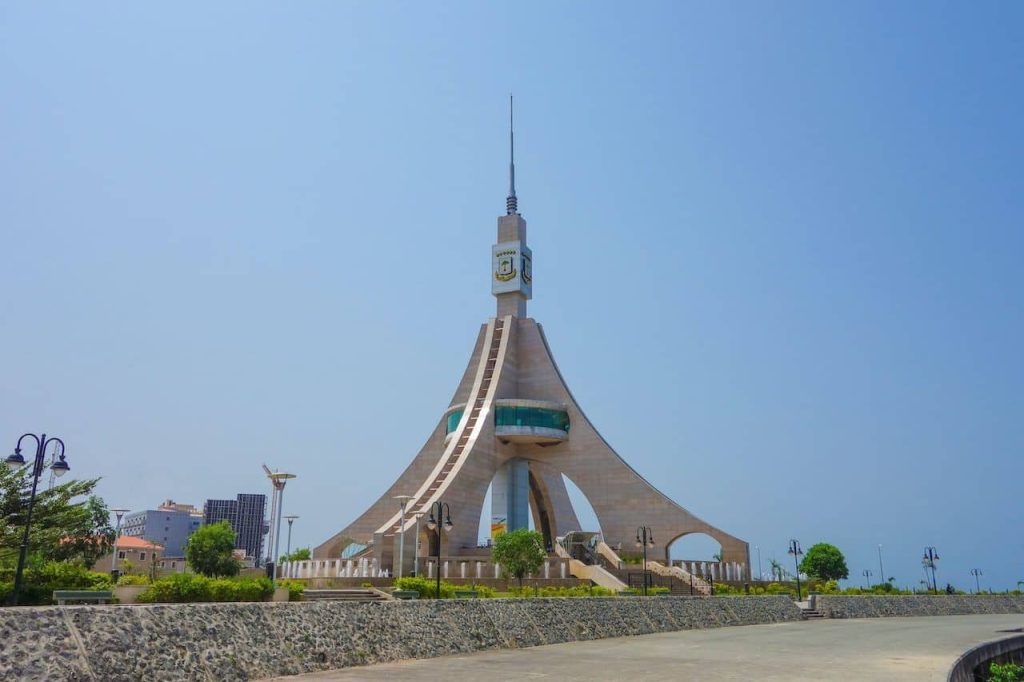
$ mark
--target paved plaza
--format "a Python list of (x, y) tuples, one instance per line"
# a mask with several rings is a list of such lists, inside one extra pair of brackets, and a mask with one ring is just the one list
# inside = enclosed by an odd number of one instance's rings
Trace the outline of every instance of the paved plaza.
[(980, 643), (1018, 634), (1004, 631), (1024, 628), (1024, 615), (966, 616), (813, 621), (689, 631), (580, 642), (377, 665), (278, 679), (319, 681), (380, 680), (426, 681), (449, 680), (487, 680), (491, 682), (521, 680), (696, 680), (709, 681), (742, 680), (860, 680), (869, 681), (922, 680), (944, 681), (949, 668), (964, 651)]

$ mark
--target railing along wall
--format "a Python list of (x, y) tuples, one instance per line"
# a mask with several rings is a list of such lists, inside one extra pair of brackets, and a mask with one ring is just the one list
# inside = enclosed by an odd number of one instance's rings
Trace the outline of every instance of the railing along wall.
[(710, 575), (716, 581), (742, 581), (750, 579), (746, 565), (738, 562), (720, 562), (693, 560), (672, 560), (671, 565), (676, 566), (693, 575), (699, 577)]
[[(390, 571), (379, 567), (377, 559), (320, 559), (286, 562), (281, 565), (281, 575), (286, 578), (295, 579), (328, 578), (365, 578), (390, 577)], [(499, 564), (486, 560), (455, 556), (440, 558), (441, 578), (486, 579), (510, 578)], [(529, 578), (558, 579), (571, 578), (567, 558), (551, 558), (546, 560), (540, 570)], [(430, 578), (435, 578), (439, 559), (433, 557), (418, 557), (415, 564), (417, 575)]]

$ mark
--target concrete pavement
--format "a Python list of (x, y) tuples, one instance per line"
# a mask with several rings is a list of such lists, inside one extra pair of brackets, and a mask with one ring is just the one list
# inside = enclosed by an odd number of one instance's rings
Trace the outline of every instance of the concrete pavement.
[(293, 681), (401, 680), (405, 681), (482, 680), (489, 682), (528, 680), (590, 681), (599, 680), (697, 680), (713, 682), (729, 680), (827, 680), (862, 681), (925, 680), (944, 681), (949, 668), (964, 651), (980, 643), (1018, 634), (999, 631), (1024, 628), (1024, 615), (991, 616), (941, 617), (806, 621), (794, 623), (697, 630), (562, 644), (522, 649), (489, 651), (468, 655), (391, 663), (276, 679)]

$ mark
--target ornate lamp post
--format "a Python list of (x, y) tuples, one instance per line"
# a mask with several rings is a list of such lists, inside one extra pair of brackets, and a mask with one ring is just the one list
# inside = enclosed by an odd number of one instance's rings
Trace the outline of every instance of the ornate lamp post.
[(938, 594), (936, 578), (936, 563), (940, 558), (935, 547), (929, 546), (925, 548), (922, 563), (926, 570), (930, 569), (932, 576), (932, 586), (935, 593)]
[[(453, 526), (450, 516), (450, 508), (448, 504), (437, 500), (431, 506), (431, 511), (426, 523), (428, 529), (437, 532), (437, 540), (436, 557), (437, 561), (436, 572), (436, 595), (439, 600), (441, 597), (440, 589), (441, 575), (441, 550), (442, 538), (441, 527), (443, 527), (445, 532), (450, 532)], [(444, 519), (442, 523), (442, 516)]]
[(788, 551), (789, 554), (793, 555), (795, 564), (795, 575), (798, 592), (798, 601), (802, 601), (799, 571), (799, 556), (803, 554), (803, 552), (800, 547), (799, 541), (795, 539), (791, 539)]
[(647, 582), (648, 582), (646, 565), (647, 555), (647, 548), (655, 546), (652, 532), (650, 528), (646, 526), (639, 526), (636, 532), (636, 547), (643, 547), (643, 596), (647, 596)]
[(866, 569), (861, 573), (865, 578), (865, 583), (866, 589), (870, 589), (870, 579), (873, 573), (870, 569)]
[(114, 543), (111, 571), (111, 575), (116, 583), (119, 575), (117, 567), (118, 553), (117, 547), (121, 532), (121, 524), (124, 514), (128, 512), (128, 509), (120, 508), (115, 508), (110, 511), (115, 514), (116, 518), (115, 540)]
[(401, 495), (393, 497), (400, 502), (400, 534), (399, 557), (399, 563), (396, 577), (401, 578), (404, 572), (404, 529), (407, 503), (414, 498), (408, 495)]
[(980, 582), (979, 578), (983, 574), (981, 570), (977, 568), (971, 568), (970, 574), (974, 576), (976, 580), (976, 593), (980, 593)]
[(45, 434), (38, 436), (27, 432), (18, 439), (14, 453), (6, 458), (5, 462), (12, 471), (16, 471), (26, 465), (26, 459), (22, 456), (20, 447), (23, 440), (27, 438), (34, 439), (37, 445), (31, 476), (33, 480), (22, 542), (20, 546), (14, 584), (10, 598), (10, 604), (15, 607), (18, 601), (27, 549), (30, 528), (39, 480), (43, 473), (45, 466), (45, 453), (51, 442), (55, 444), (54, 459), (50, 469), (58, 478), (71, 470), (65, 459), (64, 444), (60, 438), (54, 437), (47, 438)]

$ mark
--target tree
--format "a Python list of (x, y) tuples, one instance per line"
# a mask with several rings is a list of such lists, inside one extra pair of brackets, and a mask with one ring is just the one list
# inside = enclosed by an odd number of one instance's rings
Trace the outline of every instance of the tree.
[(311, 559), (311, 549), (307, 547), (308, 548), (301, 548), (297, 549), (290, 554), (281, 555), (279, 563), (308, 560)]
[(495, 539), (492, 554), (493, 561), (503, 566), (506, 570), (517, 578), (520, 588), (524, 576), (538, 570), (547, 558), (547, 553), (544, 548), (542, 533), (523, 528), (503, 533)]
[(201, 526), (190, 536), (185, 548), (185, 557), (189, 565), (195, 572), (211, 577), (234, 576), (239, 573), (239, 563), (233, 556), (236, 536), (227, 520), (218, 523)]
[[(116, 531), (109, 525), (109, 511), (103, 500), (92, 493), (99, 479), (69, 481), (37, 492), (28, 542), (28, 553), (45, 561), (74, 561), (88, 568), (98, 559), (112, 551)], [(31, 465), (12, 472), (6, 467), (0, 467), (0, 564), (4, 565), (16, 562), (23, 535), (32, 484)], [(40, 482), (40, 488), (45, 487), (45, 477)]]
[(803, 560), (799, 566), (799, 570), (815, 580), (836, 580), (848, 578), (848, 569), (843, 555), (839, 549), (833, 545), (826, 543), (817, 543), (808, 549)]

